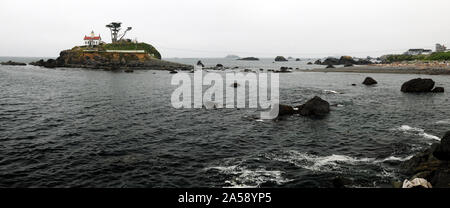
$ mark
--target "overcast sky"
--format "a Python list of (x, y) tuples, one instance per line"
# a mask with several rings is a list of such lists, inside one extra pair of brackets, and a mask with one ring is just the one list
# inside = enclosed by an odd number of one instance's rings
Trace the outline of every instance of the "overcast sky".
[(0, 56), (57, 56), (61, 50), (84, 44), (82, 38), (93, 30), (101, 35), (104, 41), (111, 42), (109, 32), (105, 25), (113, 21), (122, 21), (123, 25), (134, 27), (126, 37), (153, 44), (164, 57), (222, 57), (228, 54), (243, 56), (272, 57), (279, 55), (298, 57), (322, 57), (331, 55), (374, 56), (395, 52), (399, 53), (409, 48), (425, 48), (434, 49), (434, 43), (450, 43), (450, 0), (444, 0), (221, 0), (129, 0), (123, 1), (101, 0), (0, 0)]

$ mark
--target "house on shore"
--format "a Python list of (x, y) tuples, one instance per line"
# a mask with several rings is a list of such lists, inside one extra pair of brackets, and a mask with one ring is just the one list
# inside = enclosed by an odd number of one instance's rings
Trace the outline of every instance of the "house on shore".
[(436, 45), (436, 52), (443, 52), (448, 51), (446, 46), (445, 45), (437, 44)]
[(432, 53), (432, 50), (426, 49), (409, 49), (408, 51), (403, 54), (406, 55), (427, 55)]

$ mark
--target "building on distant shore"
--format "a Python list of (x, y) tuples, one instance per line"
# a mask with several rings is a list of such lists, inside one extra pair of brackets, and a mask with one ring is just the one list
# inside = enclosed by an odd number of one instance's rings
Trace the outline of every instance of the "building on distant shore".
[(447, 51), (447, 47), (445, 45), (437, 44), (436, 45), (436, 52), (443, 52)]
[(408, 51), (403, 54), (406, 55), (414, 55), (431, 54), (432, 52), (432, 50), (426, 49), (409, 49)]
[(97, 46), (101, 43), (101, 39), (100, 35), (96, 36), (95, 35), (93, 30), (90, 35), (91, 36), (86, 36), (85, 34), (84, 41), (86, 46), (91, 47)]

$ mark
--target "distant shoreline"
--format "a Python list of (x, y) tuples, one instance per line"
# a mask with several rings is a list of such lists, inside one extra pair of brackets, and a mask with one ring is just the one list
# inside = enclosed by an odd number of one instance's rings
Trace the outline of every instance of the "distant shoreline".
[(315, 69), (307, 70), (299, 70), (305, 72), (336, 72), (359, 73), (381, 73), (404, 74), (414, 74), (437, 75), (450, 75), (450, 66), (444, 67), (439, 67), (433, 68), (435, 67), (426, 68), (419, 66), (407, 65), (409, 66), (395, 66), (389, 65), (391, 66), (381, 65), (368, 65), (366, 66), (340, 67), (336, 68)]

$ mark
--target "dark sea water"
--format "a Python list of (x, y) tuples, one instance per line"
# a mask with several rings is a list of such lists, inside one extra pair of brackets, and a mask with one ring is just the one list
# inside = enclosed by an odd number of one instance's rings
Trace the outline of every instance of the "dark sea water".
[[(261, 121), (252, 118), (259, 113), (254, 109), (173, 109), (170, 101), (171, 95), (176, 86), (170, 85), (172, 75), (165, 71), (136, 71), (132, 73), (109, 72), (78, 69), (47, 69), (31, 66), (22, 67), (10, 66), (0, 66), (0, 187), (250, 187), (332, 187), (332, 178), (343, 177), (353, 181), (352, 187), (379, 187), (394, 180), (403, 180), (405, 176), (400, 175), (399, 164), (438, 140), (450, 127), (449, 94), (405, 94), (400, 92), (400, 87), (403, 82), (416, 77), (428, 77), (434, 79), (438, 85), (450, 90), (450, 80), (448, 76), (435, 76), (391, 74), (326, 73), (298, 72), (280, 75), (280, 99), (282, 103), (293, 105), (301, 104), (316, 95), (336, 105), (328, 116), (320, 120), (294, 116), (278, 121)], [(379, 84), (373, 87), (367, 87), (360, 84), (367, 75), (375, 78)], [(231, 67), (235, 66), (225, 60), (202, 60), (209, 64), (214, 65), (220, 62)], [(269, 60), (266, 65), (261, 66), (256, 63), (255, 68), (276, 68)], [(305, 69), (305, 63), (288, 63)], [(194, 60), (180, 60), (186, 63)]]

